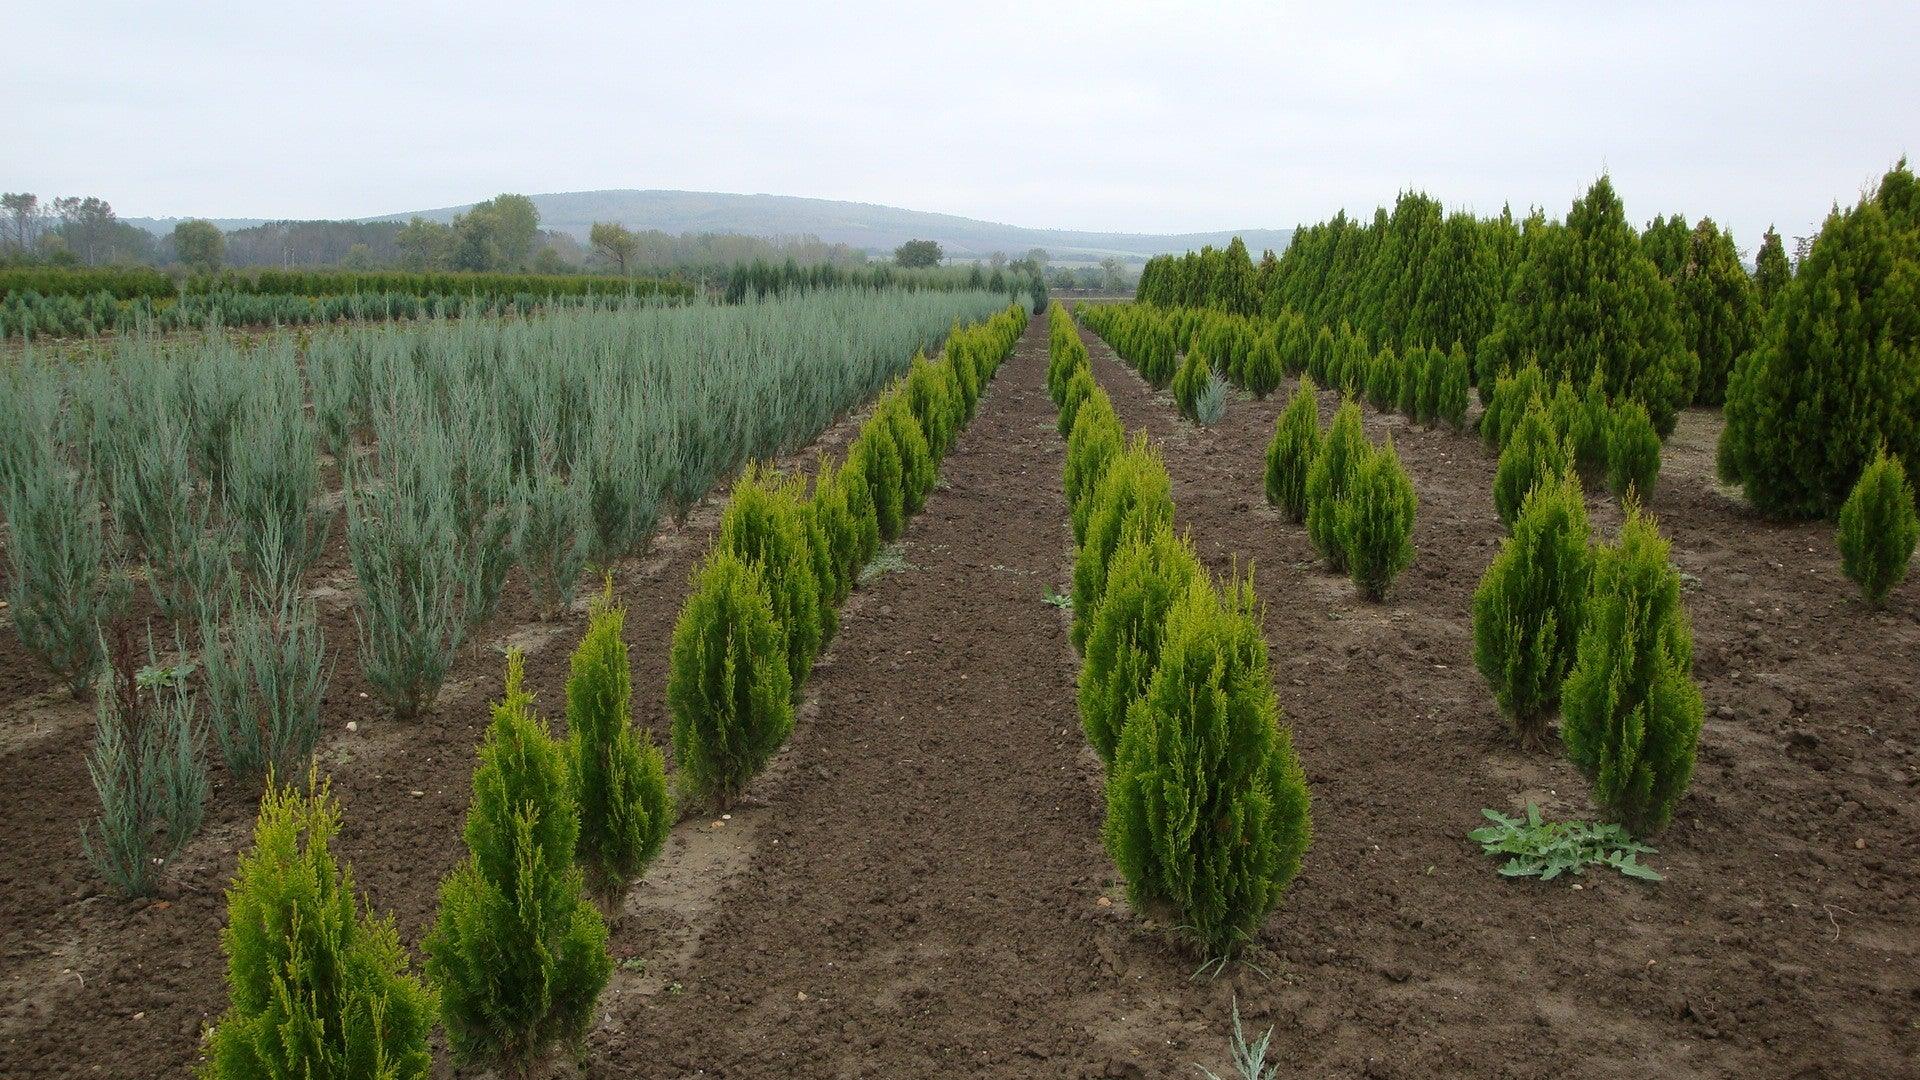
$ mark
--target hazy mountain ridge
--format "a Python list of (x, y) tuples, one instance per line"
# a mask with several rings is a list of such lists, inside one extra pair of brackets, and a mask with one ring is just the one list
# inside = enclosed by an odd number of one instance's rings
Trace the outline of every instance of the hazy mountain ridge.
[[(1241, 235), (1256, 258), (1263, 248), (1284, 249), (1291, 235), (1291, 229), (1254, 229), (1178, 234), (1150, 234), (1029, 228), (951, 215), (865, 203), (791, 196), (662, 190), (621, 189), (532, 195), (544, 228), (569, 233), (584, 240), (593, 221), (615, 221), (634, 229), (655, 229), (669, 233), (737, 233), (771, 238), (804, 235), (883, 253), (910, 239), (936, 239), (951, 257), (978, 258), (999, 251), (1016, 258), (1036, 246), (1058, 259), (1096, 259), (1109, 255), (1140, 259), (1161, 253), (1178, 253), (1208, 245), (1222, 246)], [(361, 220), (405, 220), (416, 215), (432, 220), (449, 221), (471, 204), (378, 216)]]

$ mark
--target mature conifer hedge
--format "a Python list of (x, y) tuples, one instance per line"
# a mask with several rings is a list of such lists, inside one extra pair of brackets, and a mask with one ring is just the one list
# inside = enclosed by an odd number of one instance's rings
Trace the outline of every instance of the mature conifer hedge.
[(1800, 518), (1835, 514), (1880, 446), (1905, 461), (1920, 460), (1920, 201), (1914, 176), (1903, 162), (1884, 177), (1877, 192), (1850, 209), (1832, 211), (1806, 259), (1777, 298), (1760, 344), (1737, 364), (1729, 384), (1718, 461), (1723, 479), (1742, 485), (1748, 498), (1763, 512)]

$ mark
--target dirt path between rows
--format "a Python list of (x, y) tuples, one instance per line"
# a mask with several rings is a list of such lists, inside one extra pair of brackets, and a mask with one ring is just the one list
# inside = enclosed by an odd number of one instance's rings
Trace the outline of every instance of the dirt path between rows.
[[(1915, 692), (1920, 689), (1920, 603), (1911, 587), (1887, 614), (1868, 614), (1838, 570), (1829, 527), (1756, 520), (1711, 481), (1717, 414), (1690, 412), (1667, 449), (1654, 511), (1673, 542), (1697, 636), (1697, 666), (1709, 713), (1693, 790), (1651, 861), (1670, 877), (1657, 887), (1591, 873), (1576, 886), (1504, 880), (1464, 837), (1484, 806), (1516, 811), (1531, 799), (1555, 816), (1593, 816), (1585, 782), (1557, 755), (1524, 756), (1505, 742), (1493, 702), (1471, 661), (1470, 596), (1502, 535), (1490, 501), (1494, 460), (1471, 435), (1422, 430), (1402, 417), (1365, 410), (1370, 438), (1394, 437), (1418, 491), (1417, 560), (1385, 605), (1370, 604), (1319, 565), (1303, 532), (1263, 502), (1263, 451), (1291, 385), (1265, 402), (1237, 399), (1214, 430), (1186, 424), (1091, 332), (1082, 333), (1123, 422), (1164, 443), (1180, 523), (1216, 572), (1236, 557), (1256, 561), (1278, 692), (1313, 789), (1315, 838), (1302, 875), (1266, 929), (1275, 978), (1241, 997), (1243, 1009), (1277, 1026), (1279, 1054), (1301, 1075), (1556, 1077), (1883, 1077), (1920, 1075), (1920, 767)], [(1610, 497), (1590, 499), (1597, 531), (1610, 538), (1621, 517)]]
[(770, 805), (756, 816), (752, 866), (726, 885), (679, 987), (618, 1008), (593, 1053), (607, 1075), (678, 1077), (1160, 1076), (1191, 1068), (1194, 1055), (1167, 1020), (1169, 982), (1209, 1020), (1194, 1028), (1212, 1042), (1227, 1008), (1212, 987), (1185, 992), (1186, 960), (1170, 961), (1157, 941), (1139, 939), (1117, 896), (1100, 838), (1103, 809), (1098, 765), (1085, 748), (1075, 711), (1073, 662), (1060, 613), (1041, 598), (1066, 580), (1068, 534), (1058, 472), (1065, 453), (1044, 388), (1046, 320), (1037, 318), (990, 388), (976, 419), (942, 467), (940, 487), (905, 534), (905, 569), (863, 586), (810, 686), (811, 704), (775, 776), (759, 788)]

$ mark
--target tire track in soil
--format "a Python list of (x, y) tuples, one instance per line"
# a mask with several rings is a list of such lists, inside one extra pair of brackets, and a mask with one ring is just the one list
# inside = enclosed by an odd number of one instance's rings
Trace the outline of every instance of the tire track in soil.
[(815, 716), (798, 727), (777, 771), (753, 791), (771, 805), (756, 817), (752, 864), (726, 884), (677, 991), (627, 997), (596, 1035), (593, 1058), (608, 1075), (665, 1077), (1160, 1076), (1192, 1068), (1178, 1013), (1189, 1004), (1211, 1055), (1226, 1013), (1226, 986), (1185, 989), (1193, 963), (1140, 936), (1118, 897), (1100, 837), (1104, 809), (1097, 762), (1085, 748), (1074, 701), (1074, 661), (1060, 616), (1041, 597), (1069, 576), (1057, 416), (1045, 392), (1046, 320), (1037, 317), (990, 387), (976, 419), (943, 464), (940, 486), (905, 534), (905, 558), (913, 567), (865, 585), (808, 688)]
[[(1707, 415), (1684, 416), (1653, 504), (1680, 568), (1706, 583), (1688, 593), (1708, 718), (1693, 788), (1652, 862), (1670, 875), (1657, 888), (1590, 871), (1578, 889), (1505, 881), (1464, 837), (1484, 807), (1513, 808), (1532, 798), (1551, 816), (1594, 817), (1586, 782), (1560, 755), (1524, 756), (1505, 742), (1497, 710), (1471, 659), (1470, 595), (1503, 536), (1490, 500), (1494, 460), (1472, 435), (1423, 430), (1402, 417), (1363, 408), (1369, 438), (1394, 437), (1420, 497), (1415, 561), (1385, 605), (1370, 604), (1321, 566), (1303, 530), (1264, 503), (1264, 449), (1293, 383), (1261, 403), (1237, 395), (1221, 425), (1203, 430), (1185, 422), (1092, 332), (1082, 330), (1100, 380), (1129, 430), (1145, 429), (1164, 448), (1179, 522), (1215, 573), (1255, 560), (1278, 693), (1314, 793), (1315, 840), (1302, 873), (1265, 928), (1272, 981), (1242, 980), (1242, 1012), (1276, 1027), (1276, 1054), (1310, 1075), (1558, 1077), (1573, 1059), (1591, 1077), (1917, 1076), (1920, 909), (1916, 904), (1912, 673), (1920, 642), (1913, 601), (1886, 617), (1863, 614), (1834, 565), (1830, 527), (1759, 522), (1714, 491)], [(1793, 760), (1787, 714), (1819, 727), (1813, 762)], [(1612, 537), (1622, 517), (1615, 501), (1589, 497), (1597, 536)], [(1864, 634), (1878, 634), (1896, 659), (1865, 657)], [(1321, 393), (1322, 420), (1330, 419), (1338, 397)], [(1906, 712), (1887, 712), (1905, 685)], [(1846, 909), (1832, 926), (1821, 903)]]

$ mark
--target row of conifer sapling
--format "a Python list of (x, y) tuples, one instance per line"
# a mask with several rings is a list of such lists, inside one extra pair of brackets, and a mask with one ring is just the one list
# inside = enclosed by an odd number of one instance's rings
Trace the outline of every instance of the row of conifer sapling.
[(1018, 306), (951, 335), (939, 363), (920, 359), (879, 401), (839, 467), (823, 461), (808, 496), (799, 484), (751, 467), (736, 483), (713, 550), (696, 573), (672, 641), (668, 693), (676, 771), (633, 717), (623, 611), (608, 588), (592, 606), (587, 633), (572, 658), (565, 703), (568, 735), (557, 739), (535, 710), (518, 651), (508, 655), (504, 692), (481, 744), (465, 832), (469, 855), (442, 883), (438, 916), (424, 943), (424, 972), (417, 974), (391, 920), (371, 913), (331, 850), (340, 809), (315, 771), (302, 788), (271, 783), (227, 900), (228, 1011), (208, 1035), (206, 1073), (218, 1077), (277, 1075), (425, 1077), (433, 1070), (429, 1036), (437, 1021), (458, 1061), (522, 1076), (563, 1047), (578, 1053), (613, 969), (607, 930), (628, 888), (657, 856), (681, 806), (729, 805), (786, 739), (803, 675), (838, 623), (833, 614), (881, 543), (892, 540), (931, 490), (935, 465), (977, 408), (981, 390), (1023, 330), (1027, 316)]
[(1107, 395), (1093, 379), (1085, 349), (1067, 312), (1057, 304), (1051, 310), (1049, 386), (1069, 448), (1063, 478), (1075, 543), (1072, 639), (1083, 655), (1077, 695), (1083, 730), (1107, 768), (1105, 840), (1135, 910), (1177, 930), (1214, 968), (1240, 953), (1253, 939), (1299, 869), (1311, 834), (1308, 791), (1273, 689), (1251, 573), (1217, 581), (1202, 567), (1189, 541), (1175, 533), (1169, 477), (1158, 454), (1142, 435), (1129, 441)]
[(1390, 346), (1370, 349), (1365, 336), (1344, 325), (1310, 330), (1305, 318), (1289, 311), (1269, 316), (1243, 316), (1209, 308), (1163, 308), (1137, 303), (1088, 307), (1082, 316), (1108, 343), (1156, 389), (1170, 389), (1182, 414), (1201, 422), (1197, 393), (1211, 374), (1263, 400), (1288, 378), (1310, 375), (1318, 384), (1366, 398), (1384, 410), (1400, 412), (1428, 426), (1444, 424), (1459, 428), (1465, 425), (1472, 369), (1464, 348), (1412, 346), (1398, 352)]

